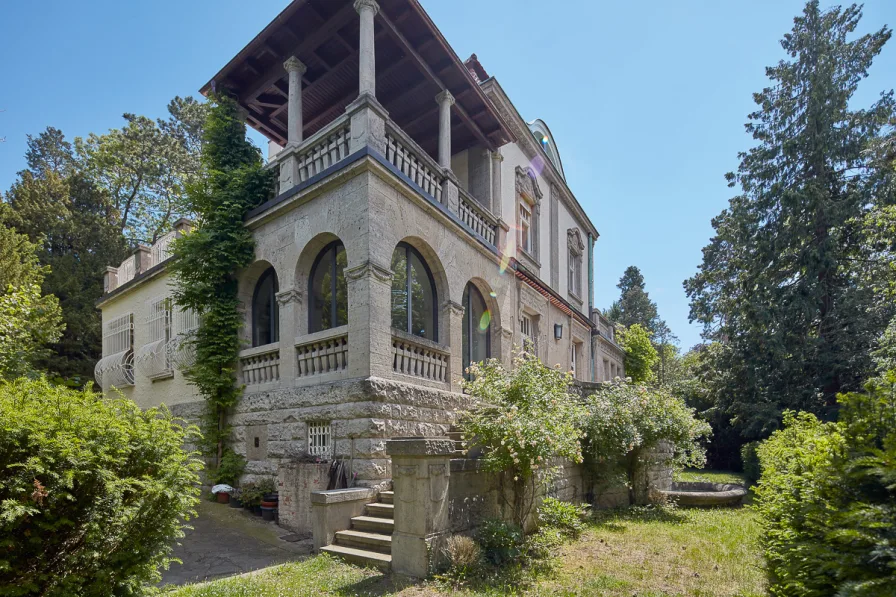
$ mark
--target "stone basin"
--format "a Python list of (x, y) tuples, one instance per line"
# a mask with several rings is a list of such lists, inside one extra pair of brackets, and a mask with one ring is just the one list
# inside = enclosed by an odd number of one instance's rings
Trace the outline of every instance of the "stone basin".
[(740, 505), (748, 490), (741, 485), (704, 482), (674, 482), (671, 490), (665, 490), (659, 491), (668, 499), (684, 507), (703, 507), (736, 506)]

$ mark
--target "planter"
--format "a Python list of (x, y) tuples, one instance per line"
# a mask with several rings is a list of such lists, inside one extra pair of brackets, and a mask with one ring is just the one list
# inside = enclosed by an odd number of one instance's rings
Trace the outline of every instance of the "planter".
[(273, 508), (261, 506), (261, 510), (262, 518), (266, 521), (272, 521), (275, 519), (277, 508)]
[(239, 498), (235, 498), (231, 497), (229, 504), (231, 508), (242, 508), (242, 502)]
[(251, 509), (253, 514), (258, 516), (262, 516), (262, 513), (261, 506), (255, 506)]
[(271, 508), (275, 509), (279, 506), (277, 501), (262, 501), (261, 503), (261, 507), (264, 508)]
[(222, 492), (218, 492), (216, 495), (216, 499), (218, 503), (223, 504), (228, 504), (230, 500), (230, 494), (228, 493)]
[(264, 494), (263, 497), (263, 501), (270, 502), (275, 502), (279, 501), (279, 495), (276, 491), (272, 493)]

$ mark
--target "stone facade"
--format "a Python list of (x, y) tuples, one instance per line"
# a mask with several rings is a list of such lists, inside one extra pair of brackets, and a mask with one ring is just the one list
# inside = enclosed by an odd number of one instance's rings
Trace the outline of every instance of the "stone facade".
[[(287, 91), (288, 137), (271, 134), (269, 167), (279, 171), (279, 195), (251, 212), (244, 222), (255, 240), (255, 263), (238, 273), (245, 320), (236, 382), (245, 386), (244, 396), (230, 415), (233, 448), (248, 459), (245, 480), (276, 475), (301, 489), (308, 481), (299, 479), (293, 463), (308, 456), (347, 459), (358, 485), (378, 488), (393, 478), (392, 461), (385, 450), (386, 439), (405, 436), (439, 436), (446, 432), (466, 402), (461, 383), (473, 328), (479, 327), (485, 353), (511, 367), (514, 351), (527, 343), (546, 364), (573, 371), (581, 382), (600, 381), (608, 357), (621, 372), (621, 354), (604, 344), (593, 316), (593, 244), (598, 232), (566, 184), (555, 143), (540, 144), (492, 77), (474, 88), (490, 114), (500, 115), (510, 140), (497, 147), (488, 138), (452, 151), (452, 127), (470, 93), (453, 96), (441, 82), (438, 103), (437, 155), (431, 155), (394, 121), (376, 96), (375, 21), (383, 18), (375, 1), (363, 0), (354, 4), (360, 20), (358, 97), (343, 112), (317, 118), (314, 132), (303, 131), (303, 79), (313, 66), (305, 55), (280, 56)], [(163, 300), (171, 294), (163, 246), (143, 247), (118, 268), (110, 268), (100, 306), (110, 348), (97, 370), (97, 381), (108, 392), (115, 388), (144, 408), (166, 404), (184, 417), (198, 419), (204, 403), (181, 373), (191, 357), (186, 339), (197, 322)], [(398, 247), (407, 247), (424, 263), (432, 284), (432, 323), (426, 335), (395, 327), (393, 258)], [(344, 257), (344, 321), (330, 327), (319, 325), (311, 277), (325, 250), (337, 243)], [(474, 289), (482, 298), (486, 311), (465, 327), (466, 300)], [(257, 316), (260, 289), (273, 278), (273, 297), (266, 295), (271, 310)], [(264, 342), (258, 342), (260, 321), (271, 322)], [(297, 509), (295, 526), (307, 525)], [(295, 504), (303, 513), (307, 505), (297, 496)], [(571, 267), (571, 258), (582, 259), (581, 267)], [(182, 222), (177, 233), (187, 233), (189, 226)]]

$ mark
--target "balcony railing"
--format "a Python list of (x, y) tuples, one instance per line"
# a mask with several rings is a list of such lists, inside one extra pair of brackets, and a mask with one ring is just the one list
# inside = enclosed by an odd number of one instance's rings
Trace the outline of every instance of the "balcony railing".
[(448, 369), (450, 354), (446, 349), (430, 341), (392, 329), (393, 361), (393, 372), (425, 380), (444, 383), (448, 381)]
[(280, 378), (280, 352), (278, 343), (275, 343), (242, 351), (239, 358), (241, 383), (248, 386), (279, 382)]
[(494, 245), (497, 234), (498, 222), (496, 218), (484, 207), (479, 204), (466, 190), (459, 188), (459, 208), (461, 220), (471, 228), (473, 232), (481, 236), (489, 243)]
[(296, 376), (300, 379), (332, 373), (346, 372), (348, 365), (348, 336), (347, 325), (336, 328), (297, 339), (295, 347), (297, 363)]
[(118, 282), (117, 286), (121, 286), (130, 281), (136, 276), (137, 268), (136, 255), (132, 255), (123, 261), (118, 268)]
[(290, 181), (292, 186), (305, 182), (348, 156), (351, 132), (350, 127), (350, 120), (347, 115), (343, 115), (328, 124), (322, 129), (295, 147), (287, 147), (276, 154), (273, 158), (271, 164), (283, 163), (289, 156), (295, 157), (297, 164), (297, 173), (298, 179)]
[(436, 162), (403, 131), (393, 123), (386, 120), (386, 158), (390, 162), (426, 193), (438, 202), (441, 202), (442, 186), (442, 177), (439, 167)]

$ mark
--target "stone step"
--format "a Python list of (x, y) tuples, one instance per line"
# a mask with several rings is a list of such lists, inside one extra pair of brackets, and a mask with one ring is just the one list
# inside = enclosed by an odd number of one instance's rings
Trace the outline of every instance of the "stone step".
[(467, 453), (467, 451), (463, 449), (457, 449), (451, 454), (450, 458), (463, 458)]
[(368, 550), (391, 554), (391, 545), (392, 537), (389, 535), (352, 530), (336, 531), (335, 538), (335, 543), (342, 546)]
[(450, 431), (445, 435), (450, 439), (456, 441), (463, 441), (464, 439), (464, 435), (462, 432), (458, 431)]
[(340, 545), (332, 544), (321, 548), (321, 552), (327, 553), (352, 563), (364, 566), (373, 566), (387, 571), (391, 566), (392, 555), (384, 553)]
[(394, 521), (391, 519), (367, 516), (358, 516), (352, 518), (352, 529), (367, 532), (382, 533), (391, 535), (394, 529)]
[(386, 504), (390, 504), (394, 503), (394, 491), (383, 491), (379, 493), (379, 502)]
[(366, 505), (366, 513), (368, 516), (392, 519), (394, 515), (394, 505), (385, 503), (371, 503)]

